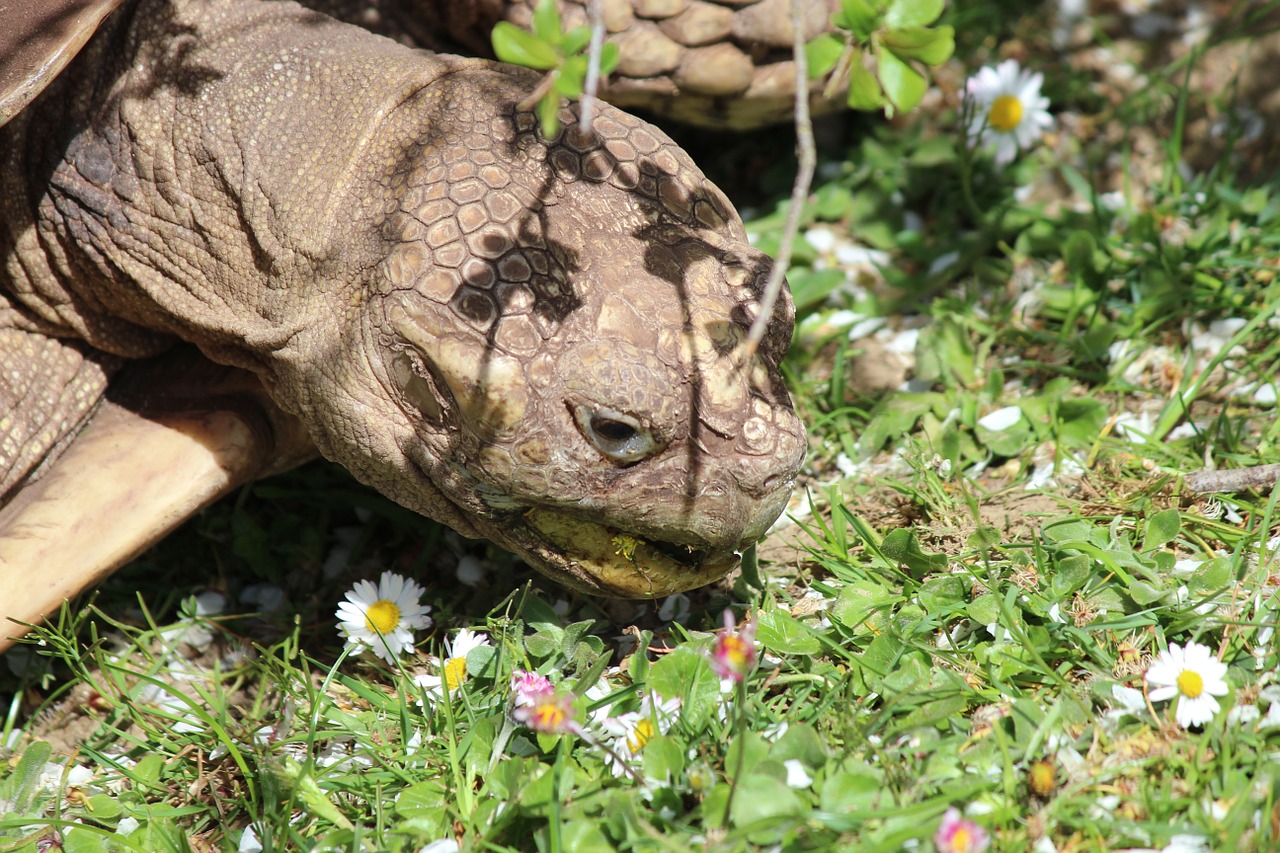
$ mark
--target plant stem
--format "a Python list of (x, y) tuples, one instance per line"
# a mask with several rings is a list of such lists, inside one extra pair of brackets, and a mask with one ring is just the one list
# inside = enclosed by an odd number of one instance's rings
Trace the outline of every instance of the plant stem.
[(808, 68), (805, 50), (805, 29), (800, 0), (791, 0), (791, 17), (794, 35), (793, 48), (796, 93), (795, 100), (795, 123), (798, 153), (798, 168), (790, 200), (786, 222), (774, 264), (770, 271), (759, 305), (759, 310), (751, 325), (739, 364), (745, 369), (752, 358), (769, 325), (777, 299), (781, 291), (804, 206), (816, 167), (816, 149), (809, 109), (808, 92)]
[(563, 762), (566, 755), (568, 740), (565, 736), (561, 735), (557, 748), (556, 760), (552, 770), (553, 776), (550, 820), (549, 824), (550, 842), (550, 853), (561, 853), (563, 848), (562, 837), (562, 830), (561, 797), (560, 790)]
[(736, 706), (735, 739), (738, 749), (735, 765), (730, 781), (730, 789), (721, 823), (722, 828), (727, 829), (730, 821), (731, 809), (738, 783), (744, 767), (746, 746), (746, 689), (745, 678), (737, 682), (736, 689)]

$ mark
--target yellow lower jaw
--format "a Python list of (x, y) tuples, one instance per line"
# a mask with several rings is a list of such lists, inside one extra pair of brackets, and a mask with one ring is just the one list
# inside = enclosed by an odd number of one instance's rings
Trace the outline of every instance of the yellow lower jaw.
[(700, 567), (686, 566), (665, 555), (644, 540), (628, 534), (618, 534), (601, 525), (543, 508), (532, 508), (524, 514), (525, 521), (561, 553), (571, 554), (576, 570), (589, 582), (619, 597), (636, 598), (657, 598), (708, 584), (727, 573), (735, 564), (730, 560)]

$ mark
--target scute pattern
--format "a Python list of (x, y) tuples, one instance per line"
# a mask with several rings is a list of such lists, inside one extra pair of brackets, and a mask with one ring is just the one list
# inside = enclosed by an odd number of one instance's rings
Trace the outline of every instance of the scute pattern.
[[(85, 352), (107, 340), (149, 355), (175, 338), (191, 342), (213, 360), (253, 372), (275, 404), (305, 425), (317, 449), (393, 499), (469, 535), (486, 535), (570, 586), (598, 593), (653, 596), (707, 583), (733, 567), (738, 550), (759, 537), (784, 506), (804, 451), (804, 436), (777, 369), (793, 329), (790, 300), (780, 300), (758, 352), (742, 347), (771, 262), (751, 246), (729, 202), (667, 136), (637, 118), (602, 104), (591, 130), (578, 129), (576, 109), (563, 109), (561, 133), (544, 140), (535, 116), (516, 107), (537, 84), (538, 75), (481, 61), (416, 52), (287, 4), (251, 0), (130, 0), (53, 89), (0, 134), (6, 211), (26, 212), (6, 224), (16, 236), (1, 244), (0, 292), (20, 295), (25, 310), (60, 322), (57, 333), (85, 337)], [(678, 32), (695, 41), (724, 26), (724, 15), (712, 9), (648, 0), (645, 14), (674, 18), (691, 7)], [(601, 417), (633, 424), (644, 441), (620, 455), (593, 426)], [(640, 543), (623, 557), (614, 541), (624, 535)], [(69, 129), (71, 144), (48, 144)]]

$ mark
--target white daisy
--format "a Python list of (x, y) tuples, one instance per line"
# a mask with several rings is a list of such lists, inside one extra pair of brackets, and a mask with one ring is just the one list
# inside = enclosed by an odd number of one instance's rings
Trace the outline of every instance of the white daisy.
[(451, 838), (444, 838), (432, 842), (429, 844), (420, 848), (416, 853), (458, 853), (460, 848), (457, 842)]
[(261, 853), (264, 849), (254, 825), (250, 824), (243, 830), (238, 847), (238, 853)]
[(421, 604), (420, 599), (425, 591), (422, 586), (395, 573), (386, 570), (376, 586), (370, 581), (359, 581), (345, 596), (346, 600), (338, 605), (339, 632), (346, 638), (348, 647), (362, 647), (362, 651), (371, 652), (391, 664), (413, 644), (413, 631), (431, 627), (430, 606)]
[(350, 772), (373, 767), (372, 753), (360, 747), (355, 738), (347, 735), (339, 735), (330, 740), (328, 744), (316, 753), (316, 764), (324, 768), (333, 768), (337, 771)]
[(786, 783), (788, 787), (795, 788), (806, 788), (812, 785), (813, 779), (808, 773), (802, 762), (797, 759), (787, 759), (783, 762), (787, 773)]
[(462, 629), (452, 641), (446, 640), (446, 657), (439, 667), (440, 674), (425, 674), (416, 676), (413, 680), (415, 684), (436, 698), (443, 698), (446, 685), (450, 694), (456, 692), (468, 677), (466, 659), (468, 654), (476, 648), (491, 646), (489, 638), (483, 633)]
[(984, 144), (995, 149), (996, 165), (1005, 165), (1013, 161), (1019, 150), (1031, 147), (1054, 122), (1047, 110), (1050, 101), (1040, 93), (1044, 75), (1022, 70), (1016, 60), (1009, 59), (994, 67), (984, 67), (966, 82), (966, 95), (971, 113), (968, 135), (971, 144)]
[(639, 711), (625, 713), (617, 717), (604, 719), (601, 723), (606, 732), (614, 738), (611, 744), (612, 753), (606, 752), (605, 759), (614, 776), (622, 776), (626, 771), (626, 765), (638, 764), (647, 743), (656, 735), (665, 735), (675, 721), (680, 705), (680, 699), (658, 700), (654, 693), (647, 693), (642, 700)]
[(1215, 697), (1224, 695), (1229, 691), (1224, 677), (1228, 667), (1215, 658), (1208, 647), (1192, 642), (1183, 648), (1173, 643), (1157, 656), (1145, 674), (1145, 682), (1150, 688), (1149, 697), (1154, 702), (1178, 698), (1175, 716), (1177, 723), (1185, 728), (1206, 724), (1212, 720), (1221, 707)]

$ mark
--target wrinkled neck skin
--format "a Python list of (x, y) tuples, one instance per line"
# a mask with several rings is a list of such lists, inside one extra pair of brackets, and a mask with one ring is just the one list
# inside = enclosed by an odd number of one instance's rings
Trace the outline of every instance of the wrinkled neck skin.
[(279, 405), (306, 421), (321, 452), (400, 503), (470, 534), (490, 537), (569, 586), (596, 593), (651, 597), (706, 584), (733, 568), (737, 553), (760, 536), (785, 505), (803, 454), (804, 436), (776, 369), (791, 335), (791, 305), (782, 299), (761, 349), (748, 360), (740, 345), (755, 311), (769, 261), (747, 245), (741, 223), (724, 197), (661, 132), (619, 111), (603, 108), (591, 134), (570, 130), (548, 143), (516, 108), (537, 78), (498, 65), (412, 51), (286, 3), (144, 1), (117, 14), (43, 98), (0, 133), (4, 202), (0, 283), (43, 325), (130, 358), (154, 353), (174, 337), (194, 341), (210, 358), (257, 372)]

